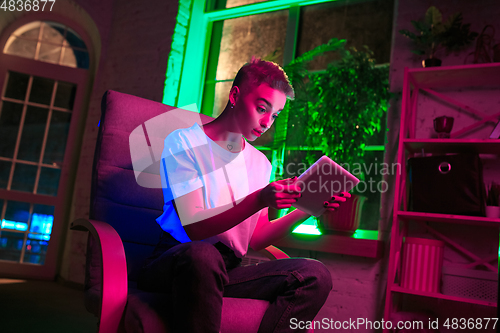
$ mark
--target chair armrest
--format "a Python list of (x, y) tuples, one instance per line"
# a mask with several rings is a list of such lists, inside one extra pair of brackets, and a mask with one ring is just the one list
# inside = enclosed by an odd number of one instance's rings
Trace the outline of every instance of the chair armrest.
[(99, 332), (110, 333), (117, 332), (127, 301), (127, 291), (128, 287), (127, 280), (127, 269), (124, 248), (120, 237), (113, 227), (106, 223), (94, 220), (78, 219), (71, 223), (71, 229), (76, 230), (89, 231), (96, 241), (101, 251), (102, 273), (102, 298), (99, 327)]
[(260, 251), (263, 255), (272, 260), (279, 259), (285, 259), (290, 258), (287, 254), (278, 248), (272, 245), (271, 245)]

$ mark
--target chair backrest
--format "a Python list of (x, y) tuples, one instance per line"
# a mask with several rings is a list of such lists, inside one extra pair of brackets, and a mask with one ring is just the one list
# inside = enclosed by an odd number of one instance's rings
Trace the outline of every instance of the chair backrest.
[(196, 122), (203, 124), (213, 119), (201, 114), (172, 107), (156, 102), (114, 91), (107, 91), (102, 100), (102, 111), (94, 159), (91, 196), (90, 218), (109, 223), (119, 234), (123, 242), (127, 259), (127, 265), (129, 280), (135, 281), (142, 263), (152, 252), (162, 232), (155, 219), (163, 212), (163, 195), (159, 175), (159, 163), (165, 137), (174, 130), (191, 126)]

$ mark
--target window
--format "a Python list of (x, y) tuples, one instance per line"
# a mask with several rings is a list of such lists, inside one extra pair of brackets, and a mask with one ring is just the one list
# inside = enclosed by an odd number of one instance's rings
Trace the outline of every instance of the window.
[(54, 22), (46, 22), (36, 21), (18, 28), (9, 38), (4, 48), (4, 53), (45, 62), (57, 64), (70, 67), (89, 69), (89, 55), (85, 44), (82, 39), (76, 32), (64, 25)]
[[(67, 152), (72, 143), (70, 133), (74, 130), (82, 96), (82, 85), (87, 81), (89, 64), (89, 54), (85, 44), (78, 34), (67, 26), (54, 22), (35, 21), (22, 26), (14, 31), (9, 37), (1, 55), (0, 84), (2, 93), (0, 103), (0, 261), (41, 267), (49, 262), (53, 267), (57, 253), (58, 238), (54, 239), (54, 230), (59, 234), (65, 199), (69, 196), (65, 192), (69, 161)], [(17, 270), (11, 268), (12, 275)]]
[[(184, 64), (179, 82), (180, 87), (177, 106), (193, 103), (201, 104), (201, 112), (216, 117), (222, 110), (227, 102), (227, 96), (237, 70), (253, 56), (272, 60), (283, 66), (298, 56), (326, 42), (332, 38), (347, 39), (347, 47), (355, 47), (359, 49), (366, 45), (374, 52), (377, 63), (383, 65), (389, 63), (391, 46), (393, 7), (393, 0), (349, 1), (314, 1), (284, 0), (280, 1), (222, 0), (204, 2), (194, 0), (191, 20), (188, 25), (189, 31), (197, 31), (196, 36), (190, 32), (185, 51), (189, 64), (188, 68)], [(279, 118), (275, 125), (254, 143), (272, 162), (278, 174), (287, 177), (286, 170), (282, 166), (292, 162), (301, 162), (307, 150), (315, 147), (303, 147), (303, 139), (300, 135), (305, 122), (300, 115), (289, 115), (288, 119)], [(364, 216), (362, 220), (362, 229), (378, 229), (380, 192), (369, 193), (369, 199), (364, 206)], [(367, 163), (379, 164), (383, 162), (383, 149), (385, 134), (384, 128), (381, 134), (368, 143), (366, 154), (371, 160)], [(329, 62), (335, 60), (336, 54), (324, 54), (310, 63), (310, 70), (319, 71), (324, 70)], [(212, 33), (205, 39), (198, 34), (205, 29)], [(369, 175), (382, 179), (382, 174)], [(200, 81), (198, 70), (204, 74)]]

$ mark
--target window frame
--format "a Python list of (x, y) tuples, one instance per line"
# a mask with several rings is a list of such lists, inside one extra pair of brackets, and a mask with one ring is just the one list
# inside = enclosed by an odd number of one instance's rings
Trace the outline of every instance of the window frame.
[[(48, 246), (44, 264), (42, 265), (2, 260), (0, 262), (0, 273), (4, 275), (22, 277), (46, 279), (52, 279), (56, 276), (61, 257), (61, 249), (65, 241), (64, 236), (73, 197), (73, 182), (80, 150), (77, 148), (80, 144), (85, 116), (86, 100), (91, 90), (93, 74), (95, 66), (94, 50), (91, 38), (84, 30), (71, 21), (59, 16), (48, 14), (42, 15), (38, 14), (19, 18), (1, 32), (0, 39), (1, 50), (0, 55), (0, 91), (4, 94), (7, 72), (12, 71), (26, 74), (32, 76), (44, 77), (59, 81), (74, 83), (78, 86), (74, 100), (72, 114), (61, 172), (59, 184), (59, 190), (57, 196), (51, 196), (4, 189), (0, 189), (0, 197), (5, 201), (17, 201), (54, 206), (54, 217), (51, 236), (51, 241)], [(51, 21), (63, 24), (76, 31), (85, 43), (89, 54), (89, 69), (69, 67), (3, 53), (3, 49), (9, 37), (19, 28), (34, 21)]]
[[(180, 107), (189, 106), (188, 109), (195, 109), (199, 112), (212, 116), (212, 112), (204, 105), (213, 105), (215, 94), (215, 83), (228, 80), (216, 80), (216, 76), (220, 44), (222, 36), (222, 24), (224, 20), (285, 10), (288, 10), (287, 30), (285, 40), (283, 64), (286, 65), (296, 57), (299, 29), (300, 13), (302, 7), (324, 3), (341, 2), (341, 0), (284, 0), (268, 1), (222, 9), (214, 9), (226, 0), (191, 0), (191, 12), (182, 62), (183, 63), (178, 80), (178, 90), (174, 92), (175, 96), (168, 96), (171, 92), (165, 91), (163, 103)], [(277, 169), (284, 161), (284, 156), (287, 150), (316, 150), (317, 148), (304, 146), (296, 147), (286, 146), (284, 141), (271, 149), (267, 147), (255, 147), (262, 150), (272, 150), (272, 181)], [(385, 145), (371, 145), (364, 148), (368, 151), (385, 151)], [(366, 239), (373, 239), (373, 237), (357, 236), (353, 238)], [(358, 0), (357, 2), (365, 2), (370, 0)], [(278, 217), (286, 212), (280, 211)], [(213, 85), (212, 90), (206, 85)], [(194, 103), (196, 108), (191, 107)]]

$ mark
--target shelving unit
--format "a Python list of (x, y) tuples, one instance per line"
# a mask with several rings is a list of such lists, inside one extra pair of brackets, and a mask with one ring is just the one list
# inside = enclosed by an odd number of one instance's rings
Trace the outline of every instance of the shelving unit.
[[(481, 258), (457, 242), (434, 229), (435, 225), (458, 228), (462, 225), (485, 227), (498, 234), (500, 229), (500, 218), (493, 218), (408, 211), (408, 198), (406, 162), (409, 157), (451, 153), (475, 153), (495, 159), (500, 159), (500, 140), (494, 139), (473, 138), (474, 134), (464, 135), (475, 131), (483, 125), (500, 118), (500, 112), (487, 114), (454, 99), (447, 93), (465, 90), (474, 93), (479, 90), (500, 88), (500, 64), (490, 64), (414, 69), (405, 69), (401, 113), (401, 124), (398, 151), (398, 162), (401, 167), (400, 173), (396, 177), (393, 219), (389, 260), (388, 278), (384, 319), (388, 322), (394, 313), (399, 311), (406, 306), (402, 302), (402, 295), (407, 299), (413, 297), (425, 297), (427, 301), (438, 301), (443, 300), (468, 304), (468, 306), (484, 306), (496, 309), (497, 302), (447, 295), (437, 292), (426, 292), (400, 287), (401, 268), (403, 255), (403, 238), (411, 234), (410, 227), (416, 225), (427, 231), (436, 238), (445, 241), (446, 245), (461, 253), (472, 261), (470, 267), (482, 266), (491, 271), (498, 272), (498, 255)], [(471, 123), (451, 133), (451, 139), (422, 138), (417, 135), (417, 118), (419, 99), (421, 92), (471, 116)], [(496, 173), (494, 178), (500, 182), (500, 174)]]

